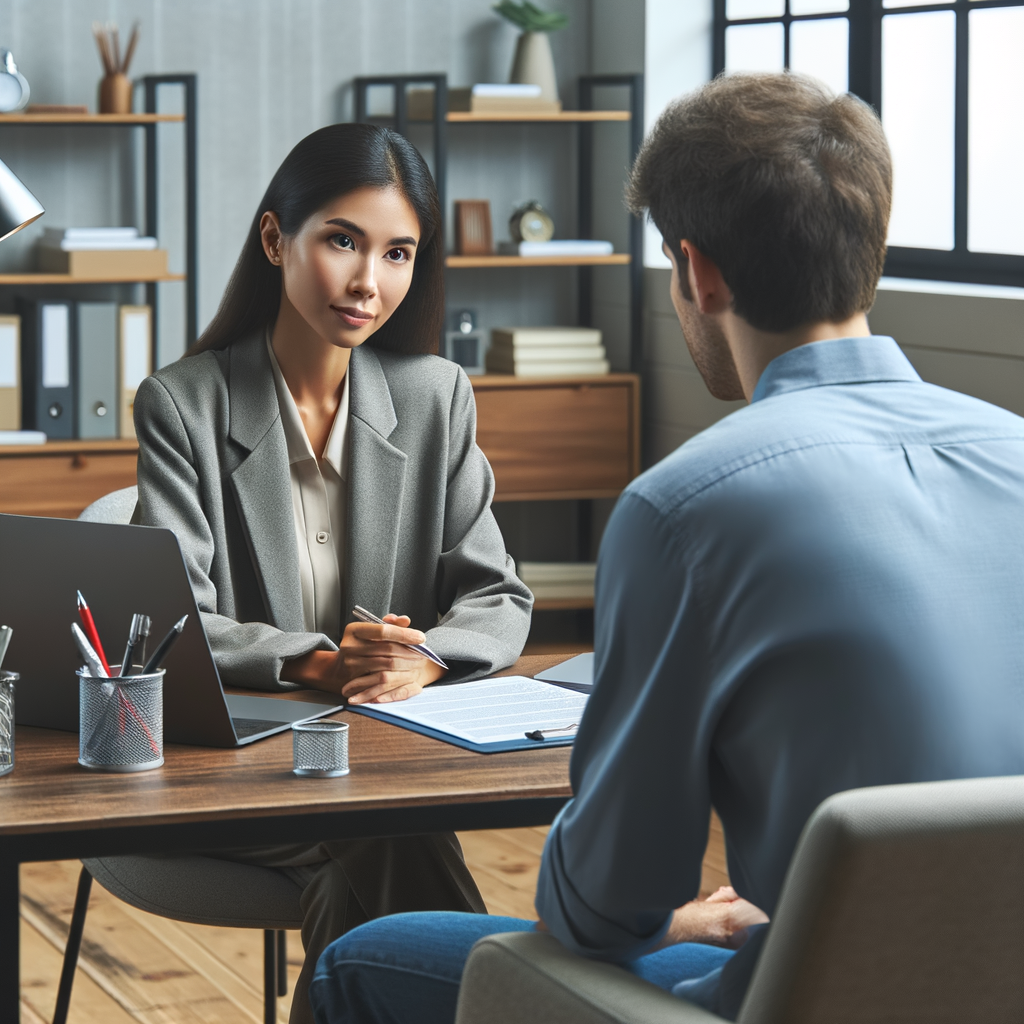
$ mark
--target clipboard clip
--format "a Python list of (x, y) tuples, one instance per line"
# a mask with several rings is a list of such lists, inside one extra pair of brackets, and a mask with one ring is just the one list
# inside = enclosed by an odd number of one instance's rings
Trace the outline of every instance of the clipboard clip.
[(543, 741), (547, 738), (560, 736), (575, 732), (578, 728), (578, 722), (564, 727), (530, 731), (525, 733), (526, 738), (537, 741)]

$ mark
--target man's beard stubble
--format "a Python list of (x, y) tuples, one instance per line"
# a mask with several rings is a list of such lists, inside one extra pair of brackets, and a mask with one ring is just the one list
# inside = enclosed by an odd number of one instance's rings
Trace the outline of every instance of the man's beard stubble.
[(715, 320), (698, 312), (691, 303), (684, 300), (678, 307), (685, 342), (693, 360), (707, 388), (714, 398), (724, 400), (741, 400), (746, 397), (725, 335)]

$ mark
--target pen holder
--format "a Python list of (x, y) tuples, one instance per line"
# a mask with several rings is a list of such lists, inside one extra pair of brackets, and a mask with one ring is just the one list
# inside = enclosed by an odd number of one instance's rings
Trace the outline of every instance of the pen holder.
[(79, 764), (93, 770), (113, 772), (135, 772), (156, 768), (163, 764), (163, 689), (164, 669), (149, 674), (106, 678), (93, 677), (84, 669), (79, 669), (80, 717)]
[(349, 771), (348, 746), (348, 724), (327, 719), (293, 724), (293, 770), (296, 775), (318, 777), (335, 777), (347, 775)]
[(0, 776), (9, 773), (14, 767), (14, 744), (15, 740), (14, 727), (14, 684), (19, 678), (18, 672), (0, 671)]

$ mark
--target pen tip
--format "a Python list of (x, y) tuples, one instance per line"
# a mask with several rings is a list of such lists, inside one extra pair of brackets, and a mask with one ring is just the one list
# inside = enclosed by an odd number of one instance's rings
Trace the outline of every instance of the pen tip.
[(77, 601), (79, 608), (83, 607), (86, 603), (84, 597), (79, 589), (77, 592)]
[(180, 633), (183, 629), (187, 619), (188, 619), (188, 614), (185, 614), (175, 625), (175, 630)]

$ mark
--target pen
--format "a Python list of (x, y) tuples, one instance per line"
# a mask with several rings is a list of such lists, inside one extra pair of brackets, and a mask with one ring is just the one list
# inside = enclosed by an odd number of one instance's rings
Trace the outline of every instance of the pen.
[(71, 628), (74, 639), (91, 675), (100, 678), (109, 678), (110, 673), (103, 665), (98, 655), (77, 623), (72, 623)]
[(142, 670), (142, 674), (146, 675), (155, 672), (167, 655), (184, 628), (188, 615), (187, 613), (175, 624), (161, 642)]
[[(403, 644), (411, 649), (416, 651), (436, 664), (447, 670), (448, 666), (442, 659), (425, 644)], [(385, 625), (382, 619), (360, 606), (356, 605), (352, 613), (354, 617), (361, 621), (374, 624)]]
[(564, 727), (562, 727), (540, 730), (536, 730), (525, 733), (526, 738), (539, 741), (543, 741), (549, 736), (556, 736), (560, 734), (566, 734), (571, 732), (575, 732), (578, 728), (578, 722)]
[(135, 613), (132, 617), (127, 645), (121, 664), (120, 671), (120, 676), (128, 676), (132, 674), (133, 668), (133, 658), (136, 647), (147, 638), (151, 627), (151, 621), (148, 616)]
[(1, 667), (13, 633), (11, 627), (4, 625), (0, 625), (0, 665)]
[(80, 590), (77, 593), (78, 609), (85, 631), (95, 653), (98, 657), (107, 677), (111, 676), (111, 670), (103, 649), (101, 641), (90, 610)]

